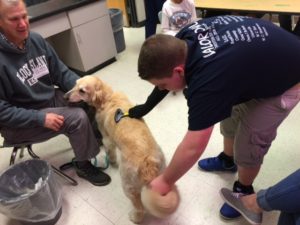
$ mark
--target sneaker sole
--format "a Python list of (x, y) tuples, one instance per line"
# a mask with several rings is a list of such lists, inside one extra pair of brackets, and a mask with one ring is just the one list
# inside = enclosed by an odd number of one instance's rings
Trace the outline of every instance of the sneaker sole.
[[(219, 193), (223, 200), (229, 205), (236, 210), (242, 215), (244, 219), (248, 221), (250, 224), (255, 225), (261, 225), (261, 223), (257, 223), (252, 221), (253, 220), (248, 219), (248, 218), (244, 213), (244, 212), (240, 210), (232, 204), (225, 199), (220, 189)], [(220, 214), (222, 218), (226, 219), (226, 217), (225, 217)]]
[(236, 173), (237, 171), (238, 170), (233, 171), (229, 169), (218, 170), (214, 169), (210, 170), (201, 168), (198, 164), (198, 169), (202, 171), (209, 172), (217, 172), (232, 173)]
[(223, 216), (219, 211), (219, 214), (220, 218), (227, 222), (230, 221), (240, 220), (242, 215), (238, 216), (239, 217), (231, 218)]
[(87, 181), (92, 184), (96, 186), (104, 186), (108, 185), (111, 181), (111, 179), (108, 181), (107, 181), (100, 183), (94, 183), (88, 180), (83, 176), (77, 173), (75, 174), (79, 175), (77, 176), (85, 180), (86, 181)]

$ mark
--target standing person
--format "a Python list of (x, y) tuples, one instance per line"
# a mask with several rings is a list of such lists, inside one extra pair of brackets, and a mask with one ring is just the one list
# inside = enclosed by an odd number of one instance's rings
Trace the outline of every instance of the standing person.
[[(169, 165), (163, 173), (151, 182), (152, 189), (162, 194), (167, 193), (175, 182), (189, 170), (202, 154), (209, 140), (215, 123), (222, 121), (222, 133), (225, 138), (225, 145), (233, 156), (238, 170), (238, 179), (233, 186), (233, 191), (245, 194), (255, 193), (252, 184), (260, 169), (264, 157), (276, 136), (277, 128), (295, 106), (300, 99), (300, 90), (298, 66), (300, 54), (300, 43), (296, 37), (267, 21), (253, 18), (238, 16), (219, 16), (198, 21), (184, 28), (174, 37), (167, 35), (157, 35), (145, 41), (141, 49), (138, 62), (138, 71), (141, 78), (146, 80), (157, 86), (147, 100), (153, 103), (153, 95), (159, 101), (171, 90), (179, 90), (187, 87), (185, 94), (188, 103), (189, 111), (188, 120), (189, 124), (187, 133), (177, 148)], [(221, 215), (229, 220), (241, 216), (236, 210), (224, 203), (220, 211)], [(134, 117), (152, 109), (154, 104), (149, 107), (138, 106), (129, 110), (129, 116)], [(210, 164), (226, 166), (224, 156), (217, 160), (208, 160)], [(224, 170), (230, 171), (235, 169), (225, 167)], [(231, 160), (230, 154), (226, 159)], [(285, 46), (281, 43), (290, 43)], [(282, 58), (286, 59), (283, 64)]]
[(298, 170), (293, 173), (276, 184), (264, 190), (260, 190), (257, 194), (253, 194), (244, 196), (240, 194), (236, 194), (228, 189), (224, 188), (221, 189), (220, 193), (223, 198), (226, 202), (232, 206), (242, 214), (245, 218), (248, 221), (252, 224), (261, 224), (262, 220), (262, 211), (268, 211), (277, 210), (281, 211), (278, 221), (277, 225), (300, 225), (300, 170)]
[(145, 8), (146, 19), (145, 26), (145, 37), (146, 39), (151, 36), (157, 33), (156, 32), (157, 25), (159, 22), (158, 14), (162, 9), (163, 3), (164, 5), (165, 0), (144, 0)]
[(0, 66), (1, 70), (0, 79), (0, 131), (5, 140), (11, 143), (40, 142), (56, 136), (62, 133), (67, 136), (74, 151), (75, 157), (74, 165), (78, 175), (95, 185), (106, 185), (111, 181), (110, 177), (91, 164), (90, 159), (96, 156), (99, 152), (99, 146), (95, 137), (92, 127), (86, 114), (83, 109), (76, 107), (68, 107), (63, 95), (74, 86), (76, 81), (79, 77), (64, 65), (51, 47), (39, 34), (29, 31), (29, 23), (27, 11), (25, 4), (23, 0), (0, 0)]
[(195, 5), (193, 0), (167, 0), (164, 4), (162, 10), (162, 15), (161, 26), (162, 32), (163, 34), (167, 34), (175, 36), (175, 35), (180, 29), (189, 24), (192, 22), (197, 20)]

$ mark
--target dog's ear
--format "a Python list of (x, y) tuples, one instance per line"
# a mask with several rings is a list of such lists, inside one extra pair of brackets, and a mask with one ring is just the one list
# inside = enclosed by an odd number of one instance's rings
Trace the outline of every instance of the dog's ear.
[(102, 105), (105, 100), (105, 94), (103, 90), (98, 89), (97, 91), (96, 89), (92, 98), (92, 101), (96, 107), (97, 108), (102, 108)]

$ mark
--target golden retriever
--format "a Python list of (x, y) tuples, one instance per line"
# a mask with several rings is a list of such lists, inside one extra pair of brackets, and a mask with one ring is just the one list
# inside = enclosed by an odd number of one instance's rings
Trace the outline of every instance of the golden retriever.
[[(142, 222), (145, 212), (144, 205), (141, 200), (141, 196), (142, 188), (148, 185), (154, 178), (158, 176), (165, 167), (165, 161), (164, 156), (159, 146), (154, 139), (149, 129), (144, 120), (127, 117), (122, 118), (117, 124), (114, 118), (118, 107), (125, 113), (133, 106), (124, 94), (112, 91), (112, 88), (95, 76), (85, 76), (77, 80), (75, 87), (65, 95), (69, 102), (74, 102), (83, 101), (96, 108), (96, 119), (100, 131), (103, 136), (103, 143), (109, 157), (110, 163), (117, 164), (116, 148), (120, 149), (120, 156), (119, 169), (121, 177), (123, 190), (126, 195), (131, 201), (134, 208), (129, 214), (129, 219), (135, 223)], [(172, 194), (168, 197), (154, 195), (146, 188), (144, 200), (148, 202), (150, 213), (155, 216), (162, 217), (175, 211), (177, 207), (179, 200), (177, 189), (175, 187)]]

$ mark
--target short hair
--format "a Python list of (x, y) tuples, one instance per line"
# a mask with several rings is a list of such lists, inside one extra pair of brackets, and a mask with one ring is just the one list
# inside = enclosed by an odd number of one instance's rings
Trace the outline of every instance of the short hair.
[(171, 76), (174, 68), (177, 66), (185, 63), (187, 44), (182, 40), (170, 35), (158, 34), (152, 36), (145, 40), (141, 48), (138, 60), (138, 72), (140, 77), (145, 80), (148, 80), (152, 78), (160, 79)]
[(9, 7), (18, 5), (20, 2), (24, 3), (26, 5), (24, 1), (25, 0), (0, 0), (0, 19), (2, 16), (3, 12), (3, 8), (4, 6)]

